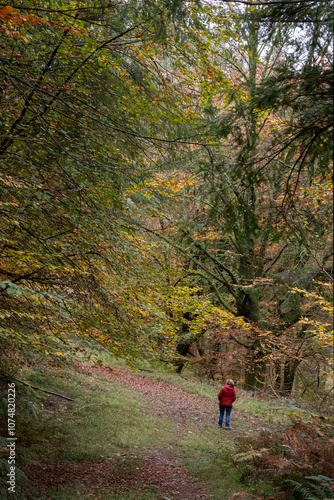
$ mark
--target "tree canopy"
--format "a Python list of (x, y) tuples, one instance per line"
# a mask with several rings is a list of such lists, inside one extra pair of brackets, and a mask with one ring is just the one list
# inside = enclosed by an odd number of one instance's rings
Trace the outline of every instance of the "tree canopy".
[[(31, 1), (0, 4), (1, 82), (0, 169), (1, 194), (0, 335), (2, 348), (1, 370), (45, 355), (52, 360), (80, 354), (80, 340), (94, 339), (118, 355), (132, 360), (141, 356), (156, 356), (181, 368), (189, 361), (213, 374), (219, 367), (222, 376), (231, 370), (249, 387), (271, 385), (274, 389), (291, 392), (297, 370), (308, 363), (321, 366), (325, 379), (330, 372), (331, 292), (333, 269), (332, 230), (333, 14), (329, 3), (314, 0), (295, 2), (223, 2), (218, 5), (204, 2), (76, 2), (53, 0), (47, 3)], [(228, 361), (233, 355), (238, 360), (234, 367)]]

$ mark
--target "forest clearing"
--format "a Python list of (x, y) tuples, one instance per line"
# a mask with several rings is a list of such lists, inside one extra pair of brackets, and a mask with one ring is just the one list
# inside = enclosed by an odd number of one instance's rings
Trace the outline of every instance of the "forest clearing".
[(326, 500), (334, 497), (333, 390), (333, 62), (333, 0), (10, 0), (0, 3), (0, 363), (0, 487), (3, 498), (42, 499), (106, 498), (124, 500), (192, 500), (209, 498), (219, 500)]

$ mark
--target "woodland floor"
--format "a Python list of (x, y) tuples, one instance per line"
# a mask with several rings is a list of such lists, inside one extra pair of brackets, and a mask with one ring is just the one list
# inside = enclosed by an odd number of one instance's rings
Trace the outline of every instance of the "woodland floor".
[[(104, 457), (97, 461), (81, 461), (73, 464), (51, 463), (45, 455), (39, 462), (22, 469), (27, 476), (34, 489), (39, 487), (55, 492), (65, 486), (75, 488), (81, 486), (87, 493), (84, 498), (106, 498), (104, 494), (113, 492), (118, 500), (124, 499), (123, 493), (130, 487), (132, 491), (138, 491), (138, 496), (130, 497), (142, 500), (141, 491), (151, 488), (161, 492), (161, 500), (202, 500), (211, 498), (207, 488), (179, 466), (180, 457), (175, 454), (173, 446), (155, 446), (138, 449), (128, 450), (126, 454), (117, 453), (109, 457)], [(203, 397), (185, 391), (162, 381), (143, 377), (137, 372), (127, 368), (111, 370), (107, 367), (94, 367), (82, 363), (78, 369), (86, 375), (102, 377), (124, 385), (140, 394), (152, 415), (171, 419), (177, 427), (177, 439), (188, 433), (200, 432), (205, 427), (217, 427), (219, 413), (217, 404)], [(263, 426), (241, 415), (234, 409), (231, 416), (232, 431), (221, 430), (221, 443), (234, 439), (236, 435), (248, 435), (258, 431), (265, 430)], [(192, 431), (188, 425), (189, 419), (193, 420)], [(52, 398), (56, 405), (58, 398)], [(131, 458), (131, 465), (129, 468), (129, 454)], [(30, 495), (26, 498), (37, 498)]]

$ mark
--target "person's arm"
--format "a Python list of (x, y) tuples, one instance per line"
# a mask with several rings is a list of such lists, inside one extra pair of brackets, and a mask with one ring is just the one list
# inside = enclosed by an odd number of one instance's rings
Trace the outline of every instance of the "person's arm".
[(234, 402), (236, 399), (236, 393), (235, 388), (233, 392), (232, 402)]
[(219, 402), (220, 402), (223, 395), (223, 388), (222, 388), (219, 393), (218, 396), (218, 398)]

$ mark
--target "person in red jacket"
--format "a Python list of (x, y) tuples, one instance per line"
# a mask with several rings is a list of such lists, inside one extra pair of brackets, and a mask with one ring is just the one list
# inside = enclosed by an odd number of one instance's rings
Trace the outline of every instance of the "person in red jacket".
[(236, 393), (234, 387), (234, 382), (232, 379), (228, 379), (225, 386), (221, 389), (218, 395), (219, 404), (220, 408), (220, 413), (218, 425), (220, 427), (222, 427), (224, 414), (226, 410), (225, 429), (230, 429), (230, 416), (232, 408), (233, 403), (236, 399)]

